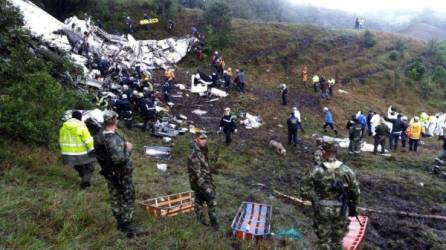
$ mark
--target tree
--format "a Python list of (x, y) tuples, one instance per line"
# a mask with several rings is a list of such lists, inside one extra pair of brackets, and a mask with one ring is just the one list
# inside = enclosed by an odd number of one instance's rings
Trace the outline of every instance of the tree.
[(436, 66), (433, 72), (432, 79), (433, 82), (439, 85), (444, 88), (445, 86), (446, 88), (446, 70), (443, 66), (437, 65), (439, 66)]
[(213, 30), (218, 33), (222, 32), (222, 33), (230, 31), (231, 27), (231, 22), (232, 14), (231, 10), (227, 4), (221, 1), (214, 1), (216, 2), (211, 2), (207, 8), (205, 13), (204, 16), (206, 21), (211, 25)]
[(376, 41), (375, 37), (370, 31), (366, 30), (364, 33), (363, 38), (363, 44), (365, 48), (371, 48), (375, 46), (376, 45)]
[(406, 70), (406, 73), (412, 80), (419, 81), (422, 79), (426, 71), (426, 69), (424, 66), (424, 64), (421, 58), (417, 58), (414, 62), (410, 64)]

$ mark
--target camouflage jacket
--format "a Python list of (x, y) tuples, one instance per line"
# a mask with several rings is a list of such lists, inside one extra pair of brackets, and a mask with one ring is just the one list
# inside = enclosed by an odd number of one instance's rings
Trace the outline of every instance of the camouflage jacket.
[(333, 185), (335, 181), (341, 181), (343, 186), (351, 193), (351, 203), (355, 206), (359, 204), (360, 193), (359, 184), (354, 173), (350, 168), (339, 161), (333, 162), (324, 162), (316, 165), (312, 171), (302, 180), (300, 189), (302, 197), (311, 201), (314, 205), (319, 205), (321, 200), (337, 201), (340, 194), (338, 191), (333, 189)]
[(207, 149), (200, 149), (196, 143), (193, 143), (192, 149), (188, 159), (188, 163), (187, 163), (190, 180), (191, 189), (197, 192), (204, 191), (208, 188), (214, 189), (215, 188), (212, 177), (209, 165), (208, 158)]
[(104, 129), (100, 129), (102, 130), (95, 136), (94, 141), (97, 148), (97, 157), (98, 161), (102, 167), (106, 171), (111, 170), (115, 171), (121, 168), (124, 170), (126, 169), (131, 171), (132, 165), (130, 158), (131, 153), (126, 149), (126, 142), (124, 138), (116, 132), (105, 131)]

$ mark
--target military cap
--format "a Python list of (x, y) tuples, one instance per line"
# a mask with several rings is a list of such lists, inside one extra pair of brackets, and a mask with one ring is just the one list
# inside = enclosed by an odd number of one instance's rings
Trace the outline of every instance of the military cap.
[(104, 122), (108, 122), (114, 120), (118, 118), (118, 114), (114, 111), (112, 110), (109, 110), (105, 111), (103, 116)]
[(200, 131), (196, 133), (195, 136), (197, 138), (202, 139), (206, 139), (208, 138), (205, 132), (204, 131)]

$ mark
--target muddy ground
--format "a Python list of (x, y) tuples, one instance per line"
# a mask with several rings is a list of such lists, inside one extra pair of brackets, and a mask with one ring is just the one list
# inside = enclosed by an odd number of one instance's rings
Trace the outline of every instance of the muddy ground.
[[(236, 141), (230, 146), (238, 148), (243, 153), (252, 155), (248, 167), (254, 174), (247, 176), (240, 176), (236, 173), (226, 171), (216, 172), (229, 179), (253, 189), (272, 194), (271, 189), (266, 187), (278, 188), (291, 194), (298, 194), (299, 180), (312, 167), (312, 153), (314, 149), (315, 142), (310, 132), (315, 127), (311, 127), (302, 135), (303, 141), (302, 146), (295, 148), (288, 148), (288, 154), (285, 159), (278, 161), (274, 160), (264, 149), (271, 138), (277, 139), (285, 144), (286, 140), (286, 118), (292, 106), (296, 106), (307, 112), (307, 122), (312, 124), (316, 121), (321, 119), (320, 111), (326, 103), (313, 93), (311, 89), (304, 91), (295, 91), (291, 88), (292, 97), (287, 107), (281, 107), (279, 90), (262, 90), (248, 87), (247, 93), (241, 94), (234, 90), (230, 91), (230, 97), (222, 98), (215, 102), (207, 102), (215, 97), (201, 97), (186, 90), (174, 89), (173, 94), (182, 94), (184, 98), (171, 98), (175, 104), (170, 113), (175, 116), (182, 114), (188, 117), (187, 123), (205, 129), (211, 133), (216, 132), (224, 107), (231, 107), (234, 112), (244, 111), (261, 116), (265, 123), (261, 128), (248, 130), (238, 123), (240, 132), (234, 136)], [(361, 184), (362, 199), (361, 206), (366, 207), (392, 211), (404, 211), (422, 214), (431, 214), (446, 215), (446, 208), (439, 204), (446, 202), (446, 192), (432, 188), (435, 184), (444, 182), (438, 177), (429, 177), (426, 173), (429, 169), (429, 163), (422, 162), (411, 163), (410, 167), (414, 169), (414, 174), (403, 172), (399, 173), (398, 167), (404, 167), (406, 163), (402, 160), (393, 163), (366, 153), (358, 159), (351, 159), (342, 151), (339, 156), (340, 160), (345, 161), (355, 170)], [(436, 220), (411, 218), (394, 215), (378, 214), (370, 213), (369, 218), (369, 224), (363, 245), (365, 249), (373, 248), (386, 249), (434, 249), (440, 245), (446, 245), (446, 223)], [(176, 82), (189, 86), (190, 76), (178, 70)], [(391, 176), (379, 166), (386, 165), (395, 170), (396, 174)], [(208, 111), (207, 115), (199, 116), (190, 112), (195, 109), (200, 109)], [(425, 179), (427, 188), (416, 186), (420, 178)], [(426, 144), (427, 150), (435, 150), (435, 144)], [(273, 171), (280, 165), (280, 171)], [(312, 216), (307, 210), (305, 215)]]

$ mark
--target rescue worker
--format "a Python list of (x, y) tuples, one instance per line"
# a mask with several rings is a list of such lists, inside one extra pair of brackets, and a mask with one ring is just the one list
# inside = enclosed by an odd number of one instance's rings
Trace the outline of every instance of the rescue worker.
[(169, 93), (171, 88), (171, 85), (169, 81), (165, 81), (165, 83), (163, 85), (163, 99), (165, 103), (171, 102), (170, 101), (170, 97)]
[(225, 108), (223, 117), (222, 118), (219, 125), (219, 132), (223, 131), (223, 132), (225, 135), (225, 141), (226, 145), (229, 145), (232, 141), (231, 134), (237, 132), (237, 128), (233, 117), (232, 117), (230, 112), (231, 112), (230, 108)]
[(231, 87), (232, 83), (231, 79), (232, 75), (232, 70), (233, 69), (229, 68), (223, 72), (224, 86), (225, 91), (229, 91)]
[(328, 79), (329, 96), (331, 96), (332, 98), (333, 94), (333, 88), (336, 83), (336, 82), (335, 78), (332, 78)]
[(407, 135), (406, 131), (408, 127), (408, 120), (407, 116), (404, 116), (400, 119), (403, 121), (404, 125), (404, 130), (402, 131), (401, 138), (401, 144), (402, 148), (405, 148), (406, 146), (407, 139)]
[(297, 119), (298, 121), (299, 128), (303, 133), (304, 131), (304, 129), (302, 125), (301, 114), (299, 110), (298, 111), (297, 107), (293, 107), (292, 111), (294, 115)]
[(369, 110), (367, 117), (367, 128), (369, 136), (372, 136), (373, 135), (372, 128), (371, 120), (374, 115), (374, 111), (373, 110)]
[(294, 111), (293, 113), (292, 111), (291, 114), (288, 119), (287, 121), (288, 129), (288, 145), (291, 145), (292, 142), (295, 147), (296, 147), (298, 142), (298, 137), (297, 135), (299, 127), (299, 121), (295, 115)]
[(417, 152), (417, 147), (418, 149), (419, 142), (422, 136), (422, 135), (425, 131), (421, 124), (420, 125), (419, 119), (418, 117), (414, 117), (414, 119), (413, 123), (410, 124), (406, 131), (407, 135), (409, 139), (409, 151), (412, 151)]
[(287, 105), (288, 93), (288, 89), (286, 85), (287, 84), (282, 84), (281, 87), (281, 93), (282, 101), (282, 105), (286, 106)]
[(347, 231), (349, 221), (348, 216), (357, 216), (357, 208), (360, 198), (360, 191), (359, 184), (353, 171), (346, 165), (336, 159), (337, 147), (332, 143), (323, 142), (322, 147), (322, 162), (314, 167), (306, 177), (302, 181), (300, 187), (301, 194), (303, 198), (311, 201), (314, 214), (313, 225), (316, 234), (318, 238), (318, 249), (342, 249), (342, 240)]
[(220, 57), (218, 51), (215, 51), (211, 59), (211, 64), (213, 69), (215, 73), (217, 73), (218, 76), (221, 76), (218, 74), (220, 63), (221, 65)]
[(386, 139), (390, 131), (389, 127), (386, 125), (383, 119), (380, 119), (380, 121), (379, 125), (375, 127), (374, 144), (374, 149), (373, 153), (376, 154), (377, 154), (378, 145), (382, 146), (381, 147), (381, 154), (384, 154), (385, 152), (385, 145)]
[[(144, 13), (143, 18), (143, 19), (148, 21), (150, 20), (150, 16), (146, 13)], [(149, 31), (150, 31), (150, 25), (151, 24), (147, 23), (145, 25), (146, 30)]]
[(122, 97), (115, 102), (114, 105), (118, 114), (122, 117), (125, 122), (127, 129), (131, 129), (132, 128), (133, 120), (133, 113), (131, 105), (127, 95), (123, 93)]
[(128, 16), (127, 15), (126, 22), (126, 23), (128, 27), (128, 33), (130, 34), (134, 33), (134, 21)]
[(336, 136), (338, 134), (338, 132), (334, 126), (334, 122), (332, 113), (331, 113), (327, 107), (325, 107), (323, 108), (324, 116), (324, 123), (323, 128), (325, 133), (327, 133), (327, 127), (330, 127), (334, 132)]
[(316, 140), (316, 149), (313, 153), (313, 161), (315, 165), (318, 165), (322, 163), (322, 149), (323, 139), (320, 137), (319, 136)]
[(81, 189), (85, 189), (91, 185), (91, 179), (94, 172), (94, 164), (95, 160), (94, 153), (94, 144), (93, 139), (86, 125), (82, 120), (82, 113), (79, 111), (74, 111), (71, 118), (64, 122), (59, 131), (59, 142), (61, 149), (62, 159), (64, 164), (71, 166), (77, 171), (81, 179), (80, 185)]
[(213, 72), (211, 76), (212, 82), (211, 86), (209, 87), (214, 88), (219, 88), (220, 86), (218, 75), (214, 72)]
[(359, 111), (357, 116), (356, 118), (358, 122), (361, 126), (362, 130), (362, 137), (364, 137), (366, 129), (368, 125), (367, 118), (361, 111)]
[(319, 83), (320, 79), (318, 75), (314, 75), (312, 79), (314, 90), (315, 93), (317, 93), (319, 89)]
[(320, 83), (319, 83), (321, 91), (321, 98), (324, 99), (328, 99), (329, 97), (329, 85), (327, 81), (322, 77), (320, 79)]
[(308, 80), (308, 67), (306, 66), (304, 66), (301, 73), (302, 80), (305, 85), (306, 85), (306, 84)]
[(217, 218), (217, 214), (216, 205), (217, 207), (215, 186), (213, 180), (209, 164), (208, 157), (207, 136), (203, 133), (197, 133), (193, 142), (191, 153), (189, 155), (187, 164), (191, 188), (195, 194), (195, 210), (197, 221), (205, 225), (208, 225), (204, 216), (204, 205), (206, 202), (207, 210), (211, 226), (217, 231), (219, 230), (219, 224)]
[(246, 84), (245, 79), (245, 71), (244, 69), (240, 69), (240, 89), (243, 94), (245, 91)]
[(156, 108), (155, 104), (151, 99), (145, 98), (142, 97), (139, 104), (140, 106), (140, 110), (143, 116), (143, 125), (142, 130), (144, 133), (147, 129), (148, 125), (151, 133), (155, 133), (155, 123), (157, 119), (156, 118)]
[(170, 85), (173, 85), (173, 81), (175, 78), (174, 70), (172, 69), (167, 69), (164, 73), (165, 82), (166, 81), (168, 81)]
[(392, 123), (392, 129), (390, 134), (389, 139), (390, 150), (397, 150), (398, 143), (399, 139), (402, 135), (403, 132), (407, 129), (407, 125), (402, 121), (402, 115), (400, 114), (398, 114), (396, 119), (392, 119), (387, 117), (384, 117), (385, 120)]
[(144, 234), (143, 230), (135, 226), (133, 222), (135, 206), (135, 191), (132, 179), (133, 166), (130, 157), (133, 149), (133, 145), (125, 140), (117, 131), (118, 127), (118, 115), (115, 111), (108, 110), (103, 114), (104, 122), (104, 126), (100, 132), (95, 136), (95, 145), (97, 152), (97, 158), (101, 168), (100, 174), (103, 175), (107, 183), (110, 196), (111, 208), (117, 223), (117, 229), (127, 234), (127, 237), (132, 237)]
[(348, 132), (349, 130), (349, 141), (348, 154), (351, 155), (355, 154), (356, 155), (360, 153), (361, 149), (361, 144), (362, 132), (363, 130), (361, 125), (356, 118), (354, 121), (353, 119), (354, 124), (353, 125), (349, 127)]
[(435, 159), (435, 163), (436, 163), (443, 166), (445, 165), (446, 155), (446, 138), (445, 133), (446, 127), (442, 126), (443, 134), (439, 136), (439, 140), (442, 140), (443, 142), (442, 149), (440, 153)]

